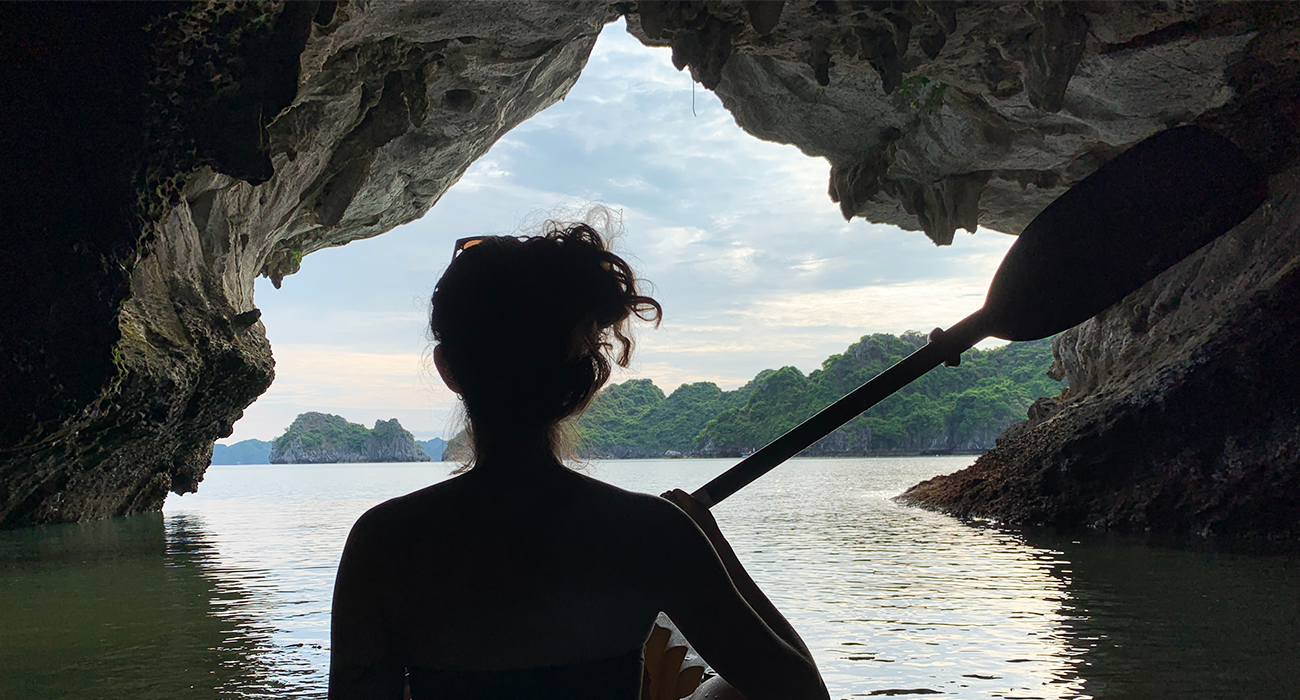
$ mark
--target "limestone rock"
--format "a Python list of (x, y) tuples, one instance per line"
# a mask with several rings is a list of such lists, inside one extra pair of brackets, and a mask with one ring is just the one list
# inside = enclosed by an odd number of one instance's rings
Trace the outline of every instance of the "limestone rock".
[(1185, 260), (1101, 315), (1056, 337), (1054, 369), (1069, 385), (1055, 406), (1041, 407), (1037, 420), (1008, 434), (970, 469), (918, 484), (902, 498), (965, 517), (992, 518), (1006, 523), (1096, 528), (1186, 536), (1211, 536), (1267, 552), (1300, 550), (1300, 427), (1300, 378), (1292, 366), (1300, 350), (1300, 212), (1300, 169), (1273, 178), (1274, 197), (1247, 221), (1191, 259)]
[(396, 419), (378, 420), (370, 431), (360, 425), (350, 423), (340, 416), (315, 412), (309, 412), (300, 415), (273, 444), (269, 460), (273, 464), (370, 463), (395, 462), (431, 462), (431, 458), (415, 441), (413, 435), (404, 429)]
[(253, 439), (248, 439), (229, 445), (215, 444), (213, 450), (211, 465), (265, 464), (269, 464), (269, 456), (272, 446), (272, 442)]
[(613, 6), (598, 2), (530, 3), (203, 2), (117, 6), (15, 4), (0, 8), (0, 55), (10, 67), (1, 78), (5, 164), (0, 185), (9, 230), (0, 239), (0, 298), (6, 299), (6, 321), (0, 331), (0, 526), (71, 521), (159, 509), (168, 491), (193, 492), (210, 460), (212, 447), (273, 380), (271, 351), (253, 303), (253, 279), (264, 274), (278, 284), (313, 251), (376, 235), (422, 215), (501, 134), (562, 97), (574, 83), (603, 24), (617, 16)]
[(417, 445), (430, 457), (432, 461), (448, 461), (444, 458), (447, 448), (447, 442), (441, 438), (435, 438), (425, 441), (417, 441)]
[(1033, 522), (1234, 534), (1274, 543), (1296, 542), (1297, 390), (1288, 366), (1296, 351), (1294, 168), (1300, 159), (1300, 10), (1294, 3), (1184, 2), (650, 2), (268, 2), (258, 3), (0, 4), (0, 208), (6, 215), (0, 242), (0, 526), (80, 520), (159, 508), (167, 492), (194, 491), (220, 438), (273, 379), (272, 355), (251, 294), (257, 275), (282, 283), (311, 252), (384, 232), (423, 214), (501, 134), (566, 94), (604, 23), (625, 12), (631, 32), (647, 44), (672, 46), (674, 61), (719, 96), (741, 127), (757, 137), (793, 145), (830, 163), (829, 194), (844, 214), (921, 230), (942, 245), (961, 227), (1017, 232), (1057, 195), (1133, 143), (1170, 126), (1196, 122), (1229, 137), (1274, 176), (1272, 201), (1252, 222), (1057, 342), (1057, 369), (1072, 385), (1056, 411), (1006, 439), (973, 470), (914, 491), (913, 497), (958, 513)]
[(1237, 93), (1232, 73), (1248, 43), (1279, 13), (1294, 21), (1295, 10), (1246, 4), (1129, 2), (1115, 3), (785, 2), (774, 25), (756, 28), (739, 2), (639, 3), (628, 30), (647, 44), (672, 46), (675, 61), (716, 93), (743, 129), (762, 139), (790, 144), (830, 162), (829, 194), (845, 215), (924, 231), (939, 245), (949, 244), (958, 227), (974, 232), (977, 226), (1016, 234), (1049, 202), (1126, 147), (1172, 125), (1191, 122), (1229, 102)]
[(672, 46), (675, 61), (716, 92), (742, 128), (760, 138), (790, 144), (830, 162), (829, 194), (845, 215), (923, 230), (938, 244), (950, 243), (956, 229), (984, 227), (1016, 234), (1048, 203), (1130, 145), (1172, 126), (1196, 122), (1228, 137), (1274, 176), (1270, 204), (1234, 233), (1164, 274), (1111, 310), (1056, 339), (1054, 371), (1070, 384), (1061, 402), (1042, 402), (1031, 421), (1013, 428), (971, 469), (917, 486), (905, 498), (960, 515), (1011, 522), (1222, 535), (1272, 549), (1300, 549), (1298, 516), (1300, 393), (1287, 368), (1295, 354), (1296, 308), (1291, 279), (1300, 242), (1291, 234), (1297, 182), (1289, 173), (1300, 159), (1300, 8), (1290, 3), (787, 3), (760, 27), (737, 3), (707, 2), (672, 4), (641, 2), (628, 30), (648, 44)]

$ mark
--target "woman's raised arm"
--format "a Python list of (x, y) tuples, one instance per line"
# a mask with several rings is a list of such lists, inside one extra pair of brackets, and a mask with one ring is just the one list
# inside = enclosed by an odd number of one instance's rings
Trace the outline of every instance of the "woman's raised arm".
[(749, 700), (826, 700), (829, 696), (811, 655), (793, 628), (746, 573), (706, 511), (683, 492), (669, 492), (668, 499), (703, 511), (705, 527), (714, 531), (708, 534), (681, 506), (663, 514), (658, 530), (661, 536), (656, 556), (672, 565), (660, 568), (666, 574), (660, 582), (662, 607), (700, 655), (729, 683)]

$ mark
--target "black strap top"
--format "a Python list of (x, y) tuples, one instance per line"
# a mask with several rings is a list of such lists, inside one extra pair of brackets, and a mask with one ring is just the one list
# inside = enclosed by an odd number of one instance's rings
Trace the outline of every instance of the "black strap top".
[(642, 647), (613, 657), (575, 664), (489, 671), (455, 671), (421, 668), (409, 668), (409, 682), (412, 700), (639, 700), (640, 696), (643, 664)]

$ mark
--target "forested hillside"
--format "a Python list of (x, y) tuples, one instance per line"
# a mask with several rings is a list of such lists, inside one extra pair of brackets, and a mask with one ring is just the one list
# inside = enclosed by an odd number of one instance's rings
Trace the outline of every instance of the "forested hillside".
[[(708, 382), (683, 385), (667, 396), (649, 379), (633, 380), (604, 389), (577, 423), (583, 452), (588, 457), (658, 457), (670, 452), (707, 456), (737, 455), (757, 449), (925, 344), (926, 335), (907, 332), (901, 336), (878, 334), (866, 336), (807, 376), (794, 367), (763, 371), (741, 388), (727, 392)], [(988, 351), (972, 350), (964, 354), (959, 368), (937, 368), (810, 448), (807, 455), (854, 455), (987, 450), (1004, 428), (1025, 418), (1027, 408), (1039, 397), (1057, 395), (1063, 386), (1045, 375), (1052, 359), (1050, 340), (1012, 344)]]
[(380, 462), (412, 462), (431, 461), (431, 457), (415, 441), (411, 433), (405, 430), (395, 418), (387, 421), (377, 420), (372, 430), (350, 422), (340, 416), (315, 412), (308, 412), (299, 415), (280, 437), (273, 441), (269, 459), (272, 464), (365, 463)]

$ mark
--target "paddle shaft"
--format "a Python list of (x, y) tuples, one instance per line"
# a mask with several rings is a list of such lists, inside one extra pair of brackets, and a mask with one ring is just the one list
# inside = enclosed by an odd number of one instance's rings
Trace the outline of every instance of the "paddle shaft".
[(784, 434), (694, 492), (691, 496), (708, 508), (715, 505), (788, 459), (805, 449), (940, 364), (954, 359), (988, 335), (984, 330), (984, 315), (982, 309), (959, 322), (924, 346), (850, 393)]
[(1140, 142), (1076, 184), (1036, 216), (1012, 246), (995, 274), (984, 307), (900, 362), (771, 443), (691, 495), (707, 507), (717, 503), (941, 363), (953, 359), (988, 335), (1018, 341), (1044, 338), (1075, 325), (1111, 306), (1164, 270), (1243, 221), (1268, 196), (1267, 177), (1231, 141), (1199, 126), (1184, 126), (1163, 131)]

